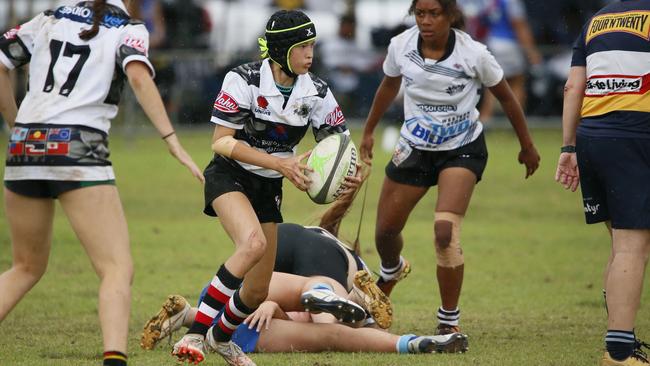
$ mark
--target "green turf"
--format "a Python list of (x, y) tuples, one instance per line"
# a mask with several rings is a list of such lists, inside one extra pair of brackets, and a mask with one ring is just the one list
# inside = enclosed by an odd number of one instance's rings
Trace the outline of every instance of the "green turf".
[[(558, 130), (534, 130), (542, 158), (541, 168), (530, 180), (524, 180), (524, 168), (517, 163), (518, 144), (512, 132), (491, 130), (487, 135), (490, 157), (484, 179), (477, 187), (461, 233), (466, 261), (466, 277), (461, 301), (463, 330), (470, 335), (470, 351), (463, 355), (430, 355), (412, 356), (332, 353), (308, 354), (254, 355), (259, 365), (301, 365), (322, 366), (345, 365), (595, 365), (602, 354), (605, 316), (601, 298), (602, 271), (610, 248), (603, 225), (584, 225), (579, 194), (566, 192), (552, 180), (561, 139)], [(174, 365), (167, 345), (145, 353), (138, 346), (141, 325), (156, 311), (167, 294), (179, 293), (194, 301), (203, 284), (210, 279), (217, 266), (232, 252), (232, 246), (217, 221), (202, 215), (202, 188), (169, 155), (158, 137), (139, 128), (126, 133), (118, 133), (111, 140), (112, 155), (122, 199), (128, 218), (136, 273), (133, 288), (133, 303), (129, 341), (131, 365)], [(102, 344), (95, 307), (98, 282), (88, 260), (58, 207), (51, 259), (47, 274), (0, 326), (0, 365), (98, 365)], [(436, 325), (435, 310), (439, 304), (432, 242), (434, 190), (415, 209), (404, 232), (406, 246), (403, 254), (412, 262), (413, 271), (409, 278), (397, 287), (392, 298), (395, 306), (394, 332), (431, 333)], [(379, 262), (372, 241), (376, 203), (388, 154), (377, 150), (361, 235), (364, 257), (374, 269)], [(285, 183), (284, 216), (286, 221), (313, 225), (324, 208), (313, 205), (306, 195)], [(201, 166), (208, 162), (211, 130), (178, 132), (186, 147)], [(6, 219), (0, 220), (0, 271), (8, 269), (12, 259)], [(641, 307), (637, 324), (639, 336), (650, 338), (650, 306)], [(354, 238), (360, 206), (355, 206), (341, 232), (348, 238)], [(213, 355), (205, 364), (222, 366), (222, 361)], [(314, 143), (309, 136), (299, 151)], [(0, 146), (5, 149), (6, 134)]]

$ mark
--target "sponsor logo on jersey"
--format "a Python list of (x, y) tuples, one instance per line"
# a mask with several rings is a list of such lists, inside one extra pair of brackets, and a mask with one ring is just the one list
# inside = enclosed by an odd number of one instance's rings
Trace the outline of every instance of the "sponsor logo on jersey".
[(11, 142), (9, 145), (8, 150), (8, 154), (11, 155), (23, 155), (24, 153), (24, 143), (22, 142)]
[(238, 104), (232, 96), (223, 91), (220, 91), (219, 95), (218, 95), (214, 104), (214, 108), (222, 112), (227, 113), (239, 113), (239, 108)]
[(284, 141), (288, 140), (288, 133), (287, 128), (283, 125), (278, 123), (274, 123), (272, 128), (270, 128), (268, 132), (268, 136), (272, 139), (278, 141)]
[[(468, 119), (451, 124), (441, 124), (432, 120), (426, 116), (423, 117), (414, 117), (404, 122), (411, 135), (428, 144), (439, 145), (461, 134), (469, 129), (471, 125), (471, 121)], [(421, 122), (427, 124), (425, 125), (419, 124)]]
[(3, 37), (8, 40), (11, 40), (17, 37), (18, 33), (19, 29), (20, 31), (20, 26), (16, 26), (16, 27), (4, 33)]
[(449, 112), (453, 112), (457, 111), (457, 107), (454, 105), (433, 105), (421, 104), (417, 104), (417, 107), (421, 110), (428, 113)]
[(465, 89), (466, 85), (467, 84), (455, 84), (457, 85), (452, 85), (447, 88), (446, 88), (445, 92), (450, 95), (454, 95), (459, 93), (463, 91)]
[(261, 95), (257, 97), (257, 103), (260, 108), (265, 109), (267, 108), (269, 103), (267, 99), (263, 96), (262, 97)]
[(50, 128), (47, 140), (53, 142), (65, 142), (70, 141), (71, 137), (71, 129), (69, 128)]
[(621, 32), (637, 36), (646, 40), (650, 40), (650, 11), (628, 11), (630, 12), (604, 14), (595, 16), (589, 24), (586, 36), (586, 44), (596, 37), (608, 33)]
[(336, 126), (341, 124), (345, 122), (345, 118), (340, 107), (341, 106), (336, 106), (336, 108), (325, 116), (325, 123), (331, 126)]
[[(93, 12), (90, 8), (81, 6), (63, 6), (58, 8), (54, 14), (55, 18), (59, 19), (64, 18), (77, 22), (88, 24), (93, 24)], [(107, 12), (101, 20), (101, 24), (109, 28), (119, 27), (128, 24), (129, 20), (128, 18)]]
[(46, 144), (44, 143), (26, 143), (25, 146), (25, 155), (30, 156), (41, 156), (45, 155), (46, 149)]
[(404, 138), (400, 138), (394, 152), (391, 160), (395, 166), (398, 166), (408, 158), (412, 152), (412, 148)]
[(585, 92), (585, 96), (595, 97), (604, 96), (612, 94), (637, 94), (643, 92), (643, 77), (637, 76), (601, 76), (597, 77), (593, 77), (587, 80)]
[(258, 96), (257, 101), (257, 107), (255, 107), (254, 112), (260, 114), (261, 114), (265, 115), (270, 117), (271, 113), (268, 109), (267, 111), (268, 104), (269, 104), (267, 99), (263, 96)]
[(69, 143), (65, 142), (47, 142), (47, 149), (46, 154), (49, 155), (67, 155), (69, 151)]
[(145, 55), (147, 55), (147, 50), (146, 43), (144, 39), (137, 38), (132, 36), (129, 36), (124, 40), (123, 45), (132, 48)]
[(64, 6), (58, 9), (57, 8), (57, 13), (61, 14), (62, 15), (73, 15), (78, 16), (84, 18), (91, 18), (93, 15), (92, 9), (84, 7), (68, 6)]
[(29, 130), (28, 128), (18, 127), (14, 127), (12, 130), (10, 141), (15, 142), (20, 141), (24, 141), (27, 137)]
[(26, 140), (29, 141), (46, 141), (47, 137), (47, 129), (30, 129)]

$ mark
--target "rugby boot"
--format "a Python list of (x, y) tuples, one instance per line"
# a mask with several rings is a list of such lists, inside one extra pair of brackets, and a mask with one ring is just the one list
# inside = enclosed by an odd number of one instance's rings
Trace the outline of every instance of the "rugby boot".
[(635, 339), (635, 348), (632, 355), (626, 359), (621, 361), (617, 361), (610, 356), (608, 352), (605, 353), (601, 361), (601, 366), (635, 366), (650, 365), (650, 362), (647, 355), (643, 350), (643, 348), (650, 349), (650, 344), (644, 342), (639, 339)]
[(393, 310), (389, 297), (384, 294), (379, 288), (374, 281), (371, 274), (366, 270), (362, 270), (355, 273), (354, 283), (352, 293), (353, 297), (351, 299), (364, 307), (370, 314), (380, 328), (385, 329), (389, 328), (392, 323)]
[(456, 333), (460, 333), (461, 331), (460, 327), (441, 323), (440, 322), (436, 328), (435, 333), (437, 335), (444, 335)]
[(342, 322), (351, 323), (364, 320), (366, 316), (364, 308), (352, 301), (346, 299), (329, 290), (313, 289), (303, 293), (301, 296), (301, 302), (307, 312), (318, 313), (325, 312), (331, 314), (337, 319)]
[(209, 352), (216, 353), (223, 357), (227, 364), (231, 366), (257, 366), (242, 350), (239, 346), (232, 341), (224, 342), (218, 342), (213, 338), (212, 328), (210, 328), (206, 336), (206, 347)]
[(407, 277), (407, 276), (411, 271), (410, 263), (405, 259), (403, 259), (402, 266), (393, 279), (385, 281), (380, 275), (376, 283), (378, 287), (386, 296), (390, 296), (393, 289), (397, 283)]
[(165, 301), (158, 313), (149, 320), (145, 325), (142, 332), (140, 345), (143, 349), (150, 350), (154, 348), (158, 342), (182, 327), (184, 319), (189, 312), (191, 308), (186, 299), (179, 295), (170, 295)]
[(468, 336), (461, 333), (451, 333), (453, 334), (428, 336), (415, 336), (410, 340), (409, 340), (407, 345), (409, 353), (462, 353), (468, 351)]
[(635, 352), (629, 357), (622, 361), (618, 361), (614, 359), (606, 351), (601, 361), (600, 366), (646, 366), (650, 365), (645, 353), (635, 350)]
[(180, 363), (181, 362), (188, 361), (186, 362), (197, 364), (201, 362), (205, 359), (205, 354), (206, 350), (204, 342), (205, 341), (205, 337), (199, 334), (186, 334), (173, 346), (172, 355), (176, 357)]

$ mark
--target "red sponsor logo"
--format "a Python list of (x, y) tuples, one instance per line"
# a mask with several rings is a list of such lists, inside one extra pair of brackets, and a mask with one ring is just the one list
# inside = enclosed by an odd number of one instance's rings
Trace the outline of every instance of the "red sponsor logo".
[(258, 96), (257, 101), (258, 106), (263, 109), (266, 109), (268, 106), (268, 100), (263, 96)]
[(7, 39), (7, 40), (11, 40), (17, 37), (18, 31), (20, 30), (20, 26), (18, 26), (4, 33), (3, 37)]
[(239, 108), (238, 104), (232, 96), (223, 91), (220, 91), (219, 95), (218, 95), (214, 104), (214, 108), (222, 112), (227, 113), (235, 113), (239, 112)]
[(137, 38), (130, 36), (128, 36), (123, 43), (125, 45), (128, 47), (135, 49), (140, 52), (146, 55), (147, 51), (146, 43), (145, 40)]
[(341, 110), (340, 106), (337, 106), (333, 111), (326, 115), (325, 119), (325, 123), (332, 126), (336, 126), (345, 122), (345, 118)]

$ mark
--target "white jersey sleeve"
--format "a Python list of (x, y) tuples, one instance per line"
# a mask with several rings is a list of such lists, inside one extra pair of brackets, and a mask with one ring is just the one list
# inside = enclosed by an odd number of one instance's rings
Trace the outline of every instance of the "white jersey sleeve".
[(211, 120), (213, 123), (237, 130), (243, 129), (246, 122), (251, 116), (251, 107), (253, 99), (253, 95), (246, 81), (237, 72), (230, 71), (225, 76), (222, 87), (214, 103)]
[(345, 124), (345, 118), (339, 105), (330, 89), (328, 87), (323, 99), (320, 99), (310, 116), (310, 120), (315, 138), (317, 142), (332, 134), (339, 133), (350, 134)]
[(383, 64), (383, 68), (384, 74), (390, 77), (397, 77), (401, 75), (401, 70), (399, 65), (396, 59), (397, 47), (396, 43), (392, 39), (388, 48), (387, 55), (385, 59)]
[(28, 22), (12, 29), (6, 32), (0, 39), (0, 62), (9, 69), (13, 69), (24, 65), (30, 62), (34, 47), (34, 40), (46, 18), (45, 14), (41, 13)]
[(483, 85), (490, 87), (497, 85), (503, 78), (504, 74), (503, 70), (494, 57), (484, 45), (478, 52), (478, 56), (476, 66), (476, 70), (477, 76)]
[(118, 45), (116, 57), (116, 61), (126, 72), (126, 66), (129, 62), (136, 61), (143, 62), (149, 69), (152, 75), (152, 77), (155, 76), (155, 70), (148, 58), (149, 42), (149, 34), (144, 24), (126, 25), (124, 32)]

